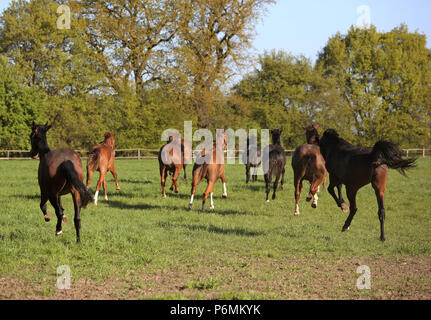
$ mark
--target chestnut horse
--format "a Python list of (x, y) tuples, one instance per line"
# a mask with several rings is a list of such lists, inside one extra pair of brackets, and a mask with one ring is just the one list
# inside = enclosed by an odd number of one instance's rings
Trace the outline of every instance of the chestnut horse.
[(310, 188), (309, 193), (306, 199), (308, 203), (313, 198), (312, 208), (316, 208), (318, 199), (317, 192), (322, 181), (324, 182), (327, 175), (324, 159), (320, 152), (319, 143), (318, 125), (303, 127), (306, 131), (307, 144), (304, 144), (298, 147), (293, 154), (291, 163), (294, 174), (294, 188), (295, 210), (294, 215), (299, 215), (299, 198), (303, 188), (302, 181), (306, 180), (310, 182)]
[(74, 151), (70, 149), (61, 149), (51, 150), (47, 143), (46, 133), (51, 127), (51, 125), (38, 125), (33, 122), (31, 127), (32, 131), (30, 136), (31, 146), (30, 154), (33, 159), (39, 157), (38, 181), (41, 193), (41, 197), (40, 208), (44, 215), (45, 221), (50, 221), (51, 217), (47, 212), (47, 201), (49, 200), (55, 211), (57, 218), (56, 231), (56, 235), (62, 234), (62, 222), (66, 220), (63, 212), (64, 210), (61, 203), (61, 196), (71, 192), (74, 205), (74, 224), (76, 232), (76, 241), (80, 243), (80, 231), (81, 223), (80, 212), (81, 208), (85, 208), (92, 197), (83, 183), (83, 173), (81, 160), (78, 154)]
[(272, 181), (272, 175), (275, 174), (275, 181), (273, 187), (273, 191), (272, 200), (276, 199), (276, 191), (280, 177), (281, 175), (280, 189), (283, 189), (285, 169), (286, 159), (286, 155), (284, 150), (281, 145), (281, 136), (282, 130), (276, 129), (270, 131), (273, 143), (265, 148), (264, 153), (268, 155), (267, 157), (263, 157), (262, 162), (266, 187), (266, 202), (269, 202), (270, 185)]
[(105, 195), (105, 200), (108, 200), (107, 193), (107, 186), (105, 178), (106, 173), (109, 171), (111, 172), (115, 180), (116, 186), (116, 190), (120, 190), (120, 188), (114, 163), (115, 153), (115, 135), (105, 131), (104, 136), (104, 142), (100, 145), (95, 145), (90, 148), (89, 155), (87, 163), (87, 180), (86, 185), (88, 189), (92, 173), (96, 170), (100, 172), (99, 179), (97, 183), (94, 199), (95, 206), (96, 204), (97, 206), (99, 190), (103, 182), (104, 193)]
[(186, 161), (191, 155), (191, 148), (188, 143), (183, 140), (179, 134), (169, 135), (169, 139), (168, 143), (161, 147), (158, 154), (160, 177), (161, 175), (161, 182), (162, 196), (166, 198), (165, 184), (168, 173), (172, 174), (172, 184), (170, 188), (171, 191), (175, 190), (175, 193), (178, 193), (178, 185), (177, 180), (183, 167), (184, 173), (184, 182), (187, 183), (186, 170)]
[(344, 209), (346, 205), (340, 193), (339, 197), (336, 197), (334, 190), (335, 185), (341, 189), (341, 185), (345, 185), (350, 207), (350, 213), (346, 220), (342, 229), (343, 232), (348, 230), (351, 223), (357, 210), (356, 203), (356, 196), (359, 189), (364, 186), (371, 183), (376, 195), (378, 206), (378, 214), (380, 222), (380, 240), (385, 242), (384, 227), (385, 216), (384, 199), (388, 168), (397, 169), (401, 174), (405, 176), (405, 170), (414, 166), (416, 159), (408, 158), (403, 158), (402, 153), (398, 146), (390, 142), (384, 141), (379, 141), (372, 147), (367, 147), (355, 146), (340, 137), (336, 131), (332, 129), (328, 129), (324, 133), (319, 143), (322, 154), (326, 162), (326, 167), (329, 173), (330, 183), (328, 187), (328, 192), (332, 195), (338, 206)]
[[(208, 151), (206, 150), (202, 151), (199, 157), (195, 162), (192, 173), (193, 178), (192, 183), (190, 203), (188, 208), (191, 209), (193, 204), (194, 196), (198, 184), (205, 178), (208, 184), (203, 196), (202, 207), (202, 212), (205, 212), (205, 202), (210, 194), (210, 209), (214, 209), (213, 196), (213, 191), (214, 185), (219, 178), (223, 184), (223, 192), (222, 197), (227, 199), (226, 181), (225, 177), (224, 156), (224, 151), (227, 150), (227, 135), (218, 133), (217, 138), (215, 143), (213, 143), (212, 150)], [(221, 163), (216, 163), (218, 158)]]

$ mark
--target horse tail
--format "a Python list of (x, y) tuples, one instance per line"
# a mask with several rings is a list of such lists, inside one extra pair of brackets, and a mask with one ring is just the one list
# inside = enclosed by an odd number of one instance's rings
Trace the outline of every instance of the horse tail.
[(80, 196), (81, 207), (84, 208), (87, 206), (88, 202), (92, 201), (92, 196), (89, 192), (84, 184), (79, 178), (78, 174), (75, 168), (73, 163), (69, 160), (66, 160), (66, 161), (62, 163), (62, 168), (64, 176), (69, 183), (79, 192)]
[(100, 151), (99, 148), (95, 148), (88, 153), (89, 154), (87, 162), (87, 170), (89, 170), (94, 171), (98, 169), (98, 160), (100, 155)]
[(378, 166), (386, 164), (390, 168), (398, 170), (402, 175), (406, 176), (405, 170), (415, 166), (416, 158), (403, 158), (402, 152), (399, 147), (395, 144), (387, 141), (378, 141), (374, 146), (371, 153), (372, 157), (373, 165)]

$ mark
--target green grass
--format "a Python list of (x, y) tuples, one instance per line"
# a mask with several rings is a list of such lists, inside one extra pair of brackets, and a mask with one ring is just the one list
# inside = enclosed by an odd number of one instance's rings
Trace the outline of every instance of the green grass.
[[(107, 177), (109, 201), (105, 201), (101, 190), (98, 206), (91, 204), (82, 211), (81, 243), (76, 245), (73, 221), (73, 206), (70, 194), (61, 198), (69, 221), (63, 225), (63, 235), (55, 237), (55, 214), (52, 207), (48, 204), (48, 212), (54, 216), (52, 222), (46, 223), (39, 208), (39, 187), (37, 181), (38, 161), (0, 161), (0, 289), (0, 297), (65, 298), (55, 287), (57, 266), (68, 265), (71, 270), (75, 297), (93, 298), (220, 299), (377, 298), (430, 297), (429, 290), (431, 282), (429, 267), (431, 252), (431, 159), (419, 159), (417, 168), (412, 169), (405, 178), (395, 171), (390, 169), (386, 194), (386, 243), (379, 242), (379, 225), (375, 195), (369, 184), (359, 191), (357, 199), (358, 211), (348, 232), (342, 234), (341, 229), (346, 217), (326, 191), (320, 192), (318, 208), (314, 209), (304, 200), (309, 183), (305, 183), (300, 203), (301, 216), (294, 217), (292, 172), (288, 158), (285, 189), (277, 192), (277, 200), (265, 203), (263, 176), (257, 183), (245, 185), (244, 165), (226, 165), (228, 199), (221, 199), (222, 185), (217, 182), (214, 195), (215, 210), (200, 213), (201, 201), (206, 182), (202, 182), (198, 187), (193, 209), (188, 211), (190, 183), (186, 185), (180, 180), (180, 194), (168, 193), (166, 200), (161, 197), (157, 160), (116, 160), (116, 166), (122, 191), (116, 191), (112, 175)], [(374, 286), (372, 290), (362, 291), (355, 290), (356, 266), (364, 261), (371, 265)], [(94, 174), (91, 186), (94, 191), (98, 174)], [(188, 166), (187, 171), (190, 180), (192, 166)], [(406, 263), (408, 268), (407, 276), (402, 263)], [(392, 269), (392, 278), (386, 275)], [(87, 295), (79, 296), (84, 289)]]

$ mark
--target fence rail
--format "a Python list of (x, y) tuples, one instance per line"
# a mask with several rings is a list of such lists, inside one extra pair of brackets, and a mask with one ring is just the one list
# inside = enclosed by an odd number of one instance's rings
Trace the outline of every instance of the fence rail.
[[(139, 148), (135, 148), (131, 149), (115, 149), (116, 159), (152, 159), (156, 158), (159, 151), (159, 149)], [(25, 160), (31, 159), (28, 150), (0, 150), (0, 160)], [(411, 148), (407, 149), (402, 149), (406, 156), (417, 156), (426, 157), (431, 156), (431, 149), (423, 148)], [(86, 150), (74, 150), (80, 154), (82, 159), (86, 159), (88, 151)], [(293, 154), (294, 150), (287, 149), (286, 152), (287, 156), (291, 156)], [(239, 154), (242, 150), (235, 150), (235, 158), (239, 158)], [(193, 150), (193, 155), (196, 154), (194, 153), (199, 150)]]

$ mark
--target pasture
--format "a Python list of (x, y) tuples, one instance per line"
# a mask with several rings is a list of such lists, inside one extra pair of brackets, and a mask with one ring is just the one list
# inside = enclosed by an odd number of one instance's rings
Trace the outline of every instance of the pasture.
[[(167, 198), (161, 198), (158, 160), (115, 160), (121, 190), (117, 192), (112, 174), (107, 176), (109, 202), (100, 197), (97, 207), (92, 203), (82, 210), (81, 244), (76, 243), (73, 222), (73, 206), (70, 194), (61, 199), (69, 221), (63, 225), (63, 235), (55, 237), (55, 219), (45, 222), (39, 207), (39, 187), (37, 181), (38, 160), (0, 161), (0, 299), (324, 299), (431, 299), (431, 158), (421, 158), (406, 179), (393, 169), (389, 171), (386, 195), (386, 242), (379, 241), (379, 225), (375, 195), (370, 185), (360, 190), (357, 197), (358, 210), (349, 232), (340, 232), (346, 218), (325, 189), (320, 191), (317, 210), (304, 200), (308, 190), (307, 181), (300, 199), (300, 216), (294, 217), (294, 194), (292, 168), (287, 158), (285, 190), (278, 191), (276, 200), (266, 204), (263, 176), (259, 176), (257, 182), (245, 185), (245, 165), (226, 165), (228, 199), (221, 199), (222, 185), (218, 180), (214, 190), (215, 211), (200, 212), (205, 180), (198, 186), (193, 209), (188, 211), (192, 165), (187, 166), (189, 181), (187, 185), (179, 178), (179, 195), (167, 190)], [(355, 272), (360, 265), (368, 265), (371, 272), (371, 289), (358, 290), (355, 283), (361, 275)], [(71, 272), (71, 288), (63, 291), (57, 288), (57, 267), (67, 265)], [(99, 173), (94, 173), (90, 189), (93, 194)], [(55, 217), (51, 204), (47, 211)], [(167, 188), (172, 184), (169, 177)]]

